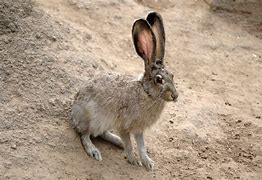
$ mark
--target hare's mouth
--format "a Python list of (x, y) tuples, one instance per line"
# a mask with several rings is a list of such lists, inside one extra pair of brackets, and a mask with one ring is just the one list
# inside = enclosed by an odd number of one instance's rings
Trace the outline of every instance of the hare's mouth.
[(167, 102), (171, 102), (175, 100), (170, 96), (166, 96), (162, 98)]
[(178, 97), (178, 93), (176, 92), (171, 92), (169, 91), (165, 93), (163, 98), (165, 101), (172, 102), (177, 102)]

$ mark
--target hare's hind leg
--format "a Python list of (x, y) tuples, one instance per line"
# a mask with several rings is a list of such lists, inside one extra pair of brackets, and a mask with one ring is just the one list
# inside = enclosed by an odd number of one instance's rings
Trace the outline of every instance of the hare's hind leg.
[(81, 136), (81, 140), (85, 150), (88, 155), (94, 158), (99, 161), (103, 160), (102, 159), (101, 153), (100, 152), (95, 146), (92, 142), (90, 138), (90, 133), (85, 133), (87, 134), (82, 134)]
[(124, 145), (120, 137), (108, 131), (106, 131), (101, 135), (100, 136), (100, 137), (109, 142), (121, 148), (124, 148)]

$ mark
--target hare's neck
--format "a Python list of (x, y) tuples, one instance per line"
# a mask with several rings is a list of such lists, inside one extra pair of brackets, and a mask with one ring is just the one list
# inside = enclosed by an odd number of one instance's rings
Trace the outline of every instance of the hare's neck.
[(151, 104), (154, 105), (161, 107), (163, 106), (164, 108), (165, 102), (163, 99), (154, 97), (150, 92), (150, 86), (147, 84), (145, 84), (149, 82), (147, 81), (143, 82), (143, 80), (138, 82), (142, 83), (141, 84), (141, 86), (144, 92), (143, 95), (144, 93), (143, 97), (144, 95), (145, 99), (147, 99), (146, 101)]
[(150, 91), (149, 88), (149, 83), (150, 79), (149, 78), (145, 76), (145, 75), (144, 73), (142, 77), (140, 77), (140, 81), (143, 88), (143, 89), (148, 96), (152, 98), (152, 97), (149, 91)]

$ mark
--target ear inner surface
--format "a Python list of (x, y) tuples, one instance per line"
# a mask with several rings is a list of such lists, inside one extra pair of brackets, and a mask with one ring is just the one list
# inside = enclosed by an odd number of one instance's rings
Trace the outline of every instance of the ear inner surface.
[(139, 19), (134, 23), (132, 31), (133, 39), (133, 40), (137, 54), (141, 57), (142, 57), (145, 63), (145, 66), (147, 66), (153, 62), (155, 58), (155, 37), (151, 28), (147, 21), (143, 19)]
[(165, 34), (163, 22), (161, 15), (155, 12), (152, 12), (148, 14), (147, 19), (148, 23), (151, 25), (152, 29), (153, 32), (156, 38), (156, 58), (162, 60), (164, 58), (165, 48)]
[(147, 61), (147, 64), (151, 63), (150, 62), (151, 57), (153, 52), (152, 52), (153, 50), (152, 37), (150, 37), (150, 33), (149, 33), (144, 30), (138, 35), (138, 49), (143, 59)]

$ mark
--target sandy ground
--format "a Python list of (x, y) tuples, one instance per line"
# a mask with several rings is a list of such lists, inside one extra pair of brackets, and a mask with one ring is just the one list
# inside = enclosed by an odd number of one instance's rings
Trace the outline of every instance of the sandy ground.
[[(213, 1), (191, 0), (187, 1), (169, 0), (156, 1), (152, 0), (114, 0), (110, 1), (102, 0), (36, 0), (32, 3), (28, 0), (0, 0), (0, 7), (0, 175), (1, 179), (149, 179), (261, 179), (262, 175), (262, 26), (262, 0), (217, 0)], [(157, 124), (146, 133), (146, 142), (150, 156), (155, 162), (155, 170), (149, 173), (143, 168), (128, 164), (121, 149), (99, 139), (94, 141), (102, 153), (103, 161), (99, 162), (88, 157), (83, 150), (78, 136), (69, 125), (68, 116), (73, 97), (85, 80), (100, 71), (114, 71), (136, 76), (143, 71), (143, 63), (135, 53), (131, 39), (131, 26), (135, 19), (142, 17), (153, 8), (163, 15), (166, 31), (167, 40), (165, 61), (169, 69), (174, 72), (180, 97), (178, 103), (169, 103)]]

